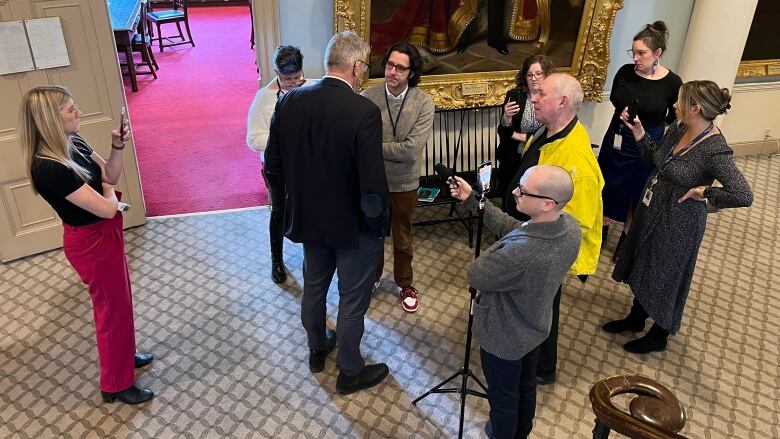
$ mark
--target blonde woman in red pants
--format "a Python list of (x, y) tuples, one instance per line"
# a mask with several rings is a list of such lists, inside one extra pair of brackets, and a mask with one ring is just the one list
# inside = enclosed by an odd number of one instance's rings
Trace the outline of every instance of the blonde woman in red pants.
[(62, 219), (64, 229), (63, 246), (65, 255), (84, 283), (88, 285), (92, 301), (100, 366), (100, 385), (103, 401), (109, 403), (117, 400), (129, 404), (136, 404), (152, 400), (153, 391), (135, 386), (134, 369), (151, 363), (153, 355), (136, 353), (131, 290), (127, 262), (124, 250), (122, 210), (128, 207), (119, 201), (121, 194), (113, 189), (122, 172), (122, 151), (129, 136), (127, 123), (123, 120), (121, 129), (111, 132), (111, 154), (106, 161), (78, 135), (81, 112), (68, 89), (56, 86), (42, 86), (28, 91), (23, 100), (21, 110), (21, 138), (34, 190), (46, 200)]

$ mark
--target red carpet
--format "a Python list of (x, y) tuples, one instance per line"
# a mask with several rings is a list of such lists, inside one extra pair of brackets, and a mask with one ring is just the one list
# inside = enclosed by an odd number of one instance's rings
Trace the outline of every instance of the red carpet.
[[(251, 23), (248, 6), (189, 7), (191, 30), (196, 46), (184, 45), (166, 48), (162, 54), (154, 45), (154, 55), (160, 68), (157, 81), (150, 75), (138, 76), (139, 92), (131, 93), (129, 77), (123, 78), (134, 135), (141, 180), (148, 216), (154, 216), (247, 207), (267, 204), (267, 192), (259, 174), (261, 166), (258, 155), (245, 144), (247, 110), (257, 89), (257, 74), (249, 41)], [(165, 25), (162, 34), (175, 33), (175, 25)]]

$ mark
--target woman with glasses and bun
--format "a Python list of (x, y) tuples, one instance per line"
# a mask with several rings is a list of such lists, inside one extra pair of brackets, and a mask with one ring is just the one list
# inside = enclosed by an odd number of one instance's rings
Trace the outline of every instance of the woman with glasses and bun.
[[(612, 276), (614, 280), (628, 284), (635, 298), (628, 317), (606, 323), (602, 329), (609, 333), (642, 332), (649, 316), (654, 322), (647, 335), (624, 344), (625, 351), (639, 354), (665, 350), (668, 336), (679, 331), (699, 249), (706, 227), (708, 206), (719, 209), (751, 206), (752, 190), (732, 159), (733, 152), (713, 119), (729, 110), (731, 97), (728, 90), (719, 88), (713, 81), (690, 81), (681, 86), (675, 107), (677, 120), (658, 142), (651, 139), (639, 115), (632, 124), (625, 109), (620, 116), (621, 121), (631, 133), (643, 158), (656, 167), (643, 187), (641, 200), (634, 213), (633, 222), (620, 252)], [(716, 179), (721, 186), (712, 186)]]
[(622, 222), (624, 226), (614, 254), (616, 256), (632, 221), (632, 213), (640, 198), (642, 188), (653, 166), (643, 159), (629, 130), (624, 126), (619, 117), (624, 108), (629, 107), (631, 112), (639, 115), (645, 126), (645, 131), (653, 141), (658, 141), (664, 133), (665, 126), (672, 123), (676, 117), (673, 107), (682, 82), (679, 76), (659, 63), (665, 51), (668, 34), (667, 26), (662, 20), (646, 25), (634, 36), (632, 48), (627, 51), (633, 62), (622, 66), (614, 77), (610, 97), (615, 109), (614, 115), (603, 139), (598, 159), (605, 182), (602, 194), (604, 206), (604, 221), (602, 244), (606, 241), (610, 222)]
[[(264, 152), (269, 136), (271, 119), (277, 102), (291, 90), (307, 84), (302, 71), (303, 56), (298, 48), (293, 46), (278, 46), (273, 55), (274, 71), (277, 75), (263, 88), (257, 92), (249, 109), (246, 141), (248, 146), (259, 153), (261, 160), (264, 164)], [(270, 206), (269, 235), (272, 267), (271, 276), (273, 282), (280, 284), (286, 281), (287, 275), (283, 260), (284, 224), (284, 203), (285, 189), (282, 181), (267, 173), (263, 169), (261, 173), (268, 190), (268, 198)]]
[(20, 119), (20, 135), (33, 188), (57, 212), (63, 223), (63, 249), (66, 257), (87, 287), (92, 300), (100, 368), (100, 386), (104, 403), (118, 401), (129, 404), (137, 404), (153, 399), (153, 391), (135, 386), (134, 368), (142, 367), (152, 362), (152, 354), (136, 354), (131, 288), (123, 238), (123, 212), (126, 206), (119, 202), (122, 194), (113, 190), (123, 170), (123, 150), (129, 135), (129, 128), (125, 120), (121, 121), (122, 127), (111, 132), (111, 154), (105, 161), (79, 134), (81, 112), (68, 89), (56, 86), (41, 86), (28, 91), (22, 101)]
[[(546, 55), (534, 55), (526, 58), (516, 77), (516, 87), (507, 92), (503, 106), (502, 118), (497, 130), (499, 138), (499, 143), (496, 154), (498, 164), (499, 186), (498, 191), (503, 194), (508, 189), (507, 185), (517, 172), (521, 156), (522, 149), (528, 137), (541, 127), (540, 123), (536, 120), (531, 100), (539, 91), (541, 84), (548, 75), (555, 72), (555, 68), (551, 60)], [(501, 207), (506, 212), (512, 214), (516, 212), (514, 205)]]

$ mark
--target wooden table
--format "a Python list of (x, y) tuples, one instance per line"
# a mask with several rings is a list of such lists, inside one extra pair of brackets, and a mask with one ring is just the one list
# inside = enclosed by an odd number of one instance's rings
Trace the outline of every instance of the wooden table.
[(127, 63), (131, 81), (132, 91), (137, 93), (138, 89), (135, 68), (135, 64), (133, 60), (131, 42), (141, 18), (140, 14), (141, 0), (107, 0), (109, 15), (116, 43), (124, 46)]

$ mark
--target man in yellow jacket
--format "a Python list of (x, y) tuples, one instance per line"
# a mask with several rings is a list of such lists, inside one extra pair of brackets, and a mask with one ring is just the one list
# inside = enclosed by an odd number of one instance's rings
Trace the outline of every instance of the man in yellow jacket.
[[(582, 88), (576, 79), (566, 74), (552, 74), (545, 79), (537, 96), (532, 99), (536, 119), (544, 125), (526, 141), (519, 167), (512, 181), (519, 181), (519, 177), (530, 167), (541, 164), (554, 165), (564, 168), (570, 173), (574, 184), (574, 195), (563, 210), (573, 216), (580, 223), (582, 238), (579, 254), (568, 273), (577, 275), (584, 281), (589, 274), (595, 273), (598, 262), (601, 244), (602, 214), (602, 200), (601, 193), (604, 182), (586, 130), (576, 117), (583, 99)], [(557, 346), (559, 313), (561, 290), (559, 286), (553, 305), (553, 319), (549, 337), (541, 344), (536, 380), (541, 384), (549, 384), (555, 381), (557, 361)], [(512, 198), (515, 186), (510, 185), (505, 196)], [(526, 220), (516, 212), (508, 212), (520, 220)], [(514, 201), (503, 203), (513, 207)]]

